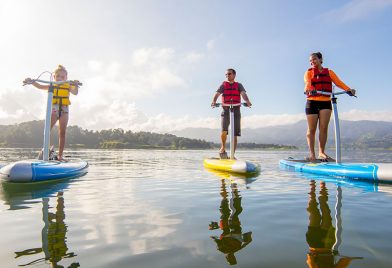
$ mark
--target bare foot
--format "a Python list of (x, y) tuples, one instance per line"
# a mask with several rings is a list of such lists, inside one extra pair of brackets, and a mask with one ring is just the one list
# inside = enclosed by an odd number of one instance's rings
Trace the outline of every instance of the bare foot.
[(229, 158), (226, 152), (221, 152), (219, 153), (220, 159), (228, 159)]
[(319, 153), (319, 159), (322, 161), (328, 162), (332, 162), (336, 160), (324, 153), (321, 153), (320, 155)]
[(327, 154), (323, 153), (320, 152), (318, 158), (321, 159), (327, 159), (329, 156)]
[(311, 162), (315, 162), (316, 160), (316, 159), (315, 155), (311, 155), (313, 154), (309, 155), (309, 156), (305, 158), (305, 160)]

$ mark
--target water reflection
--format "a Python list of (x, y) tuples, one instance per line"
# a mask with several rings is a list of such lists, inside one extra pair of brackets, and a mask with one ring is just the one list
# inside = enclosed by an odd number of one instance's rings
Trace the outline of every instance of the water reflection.
[(294, 168), (280, 165), (281, 169), (294, 173), (296, 177), (300, 178), (304, 178), (310, 180), (315, 180), (319, 181), (320, 180), (325, 182), (337, 184), (346, 188), (358, 188), (362, 189), (366, 192), (383, 192), (388, 194), (392, 194), (392, 184), (387, 182), (381, 182), (369, 180), (364, 180), (348, 178), (314, 174), (298, 172)]
[[(19, 185), (3, 183), (1, 188), (0, 195), (3, 200), (9, 205), (11, 210), (29, 208), (29, 204), (38, 203), (36, 197), (42, 199), (42, 218), (44, 225), (41, 231), (41, 235), (42, 245), (38, 247), (26, 249), (15, 252), (15, 259), (31, 259), (33, 255), (39, 254), (45, 257), (37, 257), (32, 261), (24, 262), (18, 266), (24, 266), (37, 265), (38, 263), (49, 262), (52, 267), (65, 267), (59, 264), (62, 259), (71, 258), (78, 256), (73, 252), (69, 252), (66, 241), (68, 228), (65, 222), (65, 206), (63, 190), (68, 187), (68, 183), (64, 183), (36, 185), (32, 184), (27, 185)], [(79, 262), (73, 262), (67, 267), (71, 268), (80, 267)], [(51, 208), (50, 203), (51, 199), (55, 201), (55, 206)]]
[(217, 250), (225, 254), (227, 262), (231, 265), (237, 264), (235, 253), (244, 248), (250, 243), (252, 242), (252, 232), (243, 233), (239, 216), (243, 210), (241, 203), (242, 198), (237, 187), (237, 183), (232, 181), (229, 185), (230, 193), (227, 190), (226, 181), (223, 177), (221, 180), (221, 190), (220, 194), (222, 198), (219, 210), (221, 215), (219, 223), (214, 221), (209, 224), (209, 229), (211, 230), (220, 229), (222, 233), (218, 236), (211, 236), (217, 247)]
[(256, 177), (260, 174), (236, 174), (228, 172), (210, 169), (209, 168), (205, 168), (207, 171), (213, 174), (222, 179), (225, 179), (234, 182), (238, 185), (239, 185), (245, 186), (246, 190), (250, 188), (250, 184), (256, 180)]
[(309, 219), (308, 230), (306, 234), (306, 240), (309, 246), (309, 251), (307, 255), (307, 263), (310, 268), (317, 268), (321, 267), (330, 268), (337, 267), (341, 268), (348, 267), (353, 259), (363, 259), (360, 257), (350, 257), (341, 255), (339, 251), (339, 247), (342, 242), (341, 238), (342, 228), (341, 207), (342, 209), (342, 190), (340, 186), (337, 187), (337, 198), (335, 210), (336, 228), (333, 225), (331, 211), (328, 202), (328, 190), (325, 181), (319, 181), (319, 196), (317, 200), (316, 190), (317, 185), (315, 180), (311, 180), (308, 205), (307, 210), (309, 214)]

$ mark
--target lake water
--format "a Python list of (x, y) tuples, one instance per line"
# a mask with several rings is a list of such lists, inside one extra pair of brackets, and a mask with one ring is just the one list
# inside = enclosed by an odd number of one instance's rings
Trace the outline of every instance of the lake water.
[[(215, 151), (99, 150), (68, 151), (68, 155), (87, 159), (90, 164), (89, 173), (81, 178), (52, 184), (37, 185), (17, 188), (3, 182), (0, 190), (0, 255), (1, 267), (147, 267), (240, 267), (349, 267), (392, 267), (392, 185), (383, 185), (338, 181), (332, 178), (304, 175), (280, 169), (278, 164), (279, 160), (288, 156), (306, 156), (305, 152), (295, 151), (239, 151), (237, 157), (260, 163), (263, 171), (257, 177), (248, 179), (213, 173), (203, 168), (202, 158), (216, 155)], [(353, 151), (344, 153), (345, 157), (356, 161), (381, 162), (392, 162), (392, 151)], [(35, 151), (25, 149), (1, 149), (0, 164), (37, 156)]]

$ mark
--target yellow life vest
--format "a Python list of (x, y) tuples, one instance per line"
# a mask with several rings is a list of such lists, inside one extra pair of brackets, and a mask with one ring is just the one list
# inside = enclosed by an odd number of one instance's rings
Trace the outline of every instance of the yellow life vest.
[(71, 104), (70, 100), (69, 99), (69, 91), (72, 86), (68, 83), (64, 83), (66, 84), (58, 85), (53, 85), (53, 97), (52, 104), (59, 104), (59, 106), (67, 106)]

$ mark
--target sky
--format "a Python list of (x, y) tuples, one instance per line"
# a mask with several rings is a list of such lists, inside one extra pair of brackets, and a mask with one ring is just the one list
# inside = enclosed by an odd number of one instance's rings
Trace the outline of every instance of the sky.
[[(37, 78), (43, 71), (53, 71), (59, 63), (67, 67), (69, 79), (79, 79), (83, 84), (77, 96), (71, 96), (70, 117), (69, 124), (97, 130), (115, 128), (137, 131), (167, 132), (190, 127), (220, 128), (220, 110), (209, 107), (214, 93), (225, 78), (226, 68), (234, 68), (237, 72), (236, 80), (244, 85), (253, 106), (242, 110), (242, 127), (253, 128), (294, 123), (305, 118), (304, 109), (305, 104), (303, 74), (309, 67), (309, 53), (320, 51), (324, 55), (324, 66), (332, 69), (345, 83), (358, 91), (358, 99), (343, 95), (338, 99), (339, 110), (342, 120), (375, 120), (392, 121), (392, 88), (390, 78), (392, 74), (392, 0), (331, 0), (325, 1), (293, 0), (207, 0), (108, 0), (0, 0), (0, 125), (45, 119), (46, 93), (31, 86), (21, 86), (25, 77)], [(50, 79), (45, 73), (41, 78)]]

